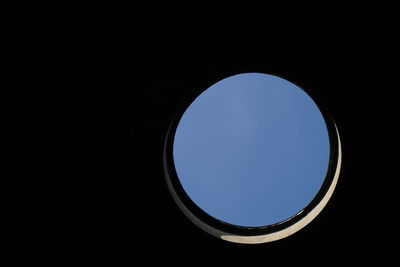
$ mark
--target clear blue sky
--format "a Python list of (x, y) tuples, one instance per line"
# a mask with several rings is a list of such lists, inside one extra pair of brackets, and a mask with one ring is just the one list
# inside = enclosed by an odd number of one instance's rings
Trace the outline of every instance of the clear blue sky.
[(215, 84), (202, 93), (188, 108), (179, 123), (174, 140), (173, 155), (178, 176), (184, 189), (193, 201), (204, 211), (218, 219), (233, 224), (245, 226), (261, 226), (276, 223), (291, 217), (306, 206), (313, 198), (321, 187), (328, 168), (330, 146), (327, 128), (319, 109), (310, 97), (299, 87), (281, 78), (271, 75), (255, 73), (247, 73), (229, 77)]

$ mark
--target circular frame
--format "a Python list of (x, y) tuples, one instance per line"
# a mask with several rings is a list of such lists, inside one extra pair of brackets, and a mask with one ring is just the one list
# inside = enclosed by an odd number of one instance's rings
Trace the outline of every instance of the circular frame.
[(216, 219), (205, 212), (194, 203), (184, 190), (182, 185), (176, 172), (173, 156), (173, 144), (176, 130), (183, 114), (190, 105), (201, 93), (210, 87), (199, 90), (189, 98), (182, 104), (174, 115), (168, 128), (164, 142), (163, 155), (163, 168), (168, 188), (174, 200), (183, 213), (196, 225), (203, 230), (212, 235), (224, 240), (237, 243), (252, 244), (265, 243), (281, 239), (291, 235), (303, 228), (315, 218), (324, 208), (331, 197), (338, 181), (341, 166), (342, 156), (341, 146), (339, 134), (337, 127), (332, 118), (326, 110), (318, 104), (312, 96), (304, 89), (291, 81), (290, 81), (309, 95), (317, 106), (322, 114), (326, 124), (328, 131), (330, 146), (329, 165), (325, 179), (319, 191), (310, 203), (304, 208), (296, 214), (285, 220), (274, 224), (257, 227), (252, 227), (235, 225)]

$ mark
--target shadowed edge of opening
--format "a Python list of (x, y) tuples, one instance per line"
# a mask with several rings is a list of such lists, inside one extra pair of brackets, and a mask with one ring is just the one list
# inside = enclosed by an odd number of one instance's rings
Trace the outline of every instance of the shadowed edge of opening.
[[(162, 153), (162, 163), (168, 189), (177, 205), (186, 216), (197, 226), (211, 235), (230, 242), (246, 244), (257, 244), (269, 242), (281, 239), (291, 235), (302, 229), (314, 219), (321, 212), (328, 202), (332, 195), (337, 183), (339, 176), (342, 159), (342, 153), (339, 132), (335, 123), (329, 112), (322, 106), (305, 90), (300, 86), (288, 80), (303, 90), (314, 102), (318, 107), (324, 118), (328, 131), (330, 143), (330, 157), (328, 169), (325, 179), (321, 188), (312, 201), (304, 208), (296, 214), (286, 220), (270, 225), (255, 227), (248, 227), (231, 224), (217, 219), (206, 213), (194, 203), (186, 193), (181, 184), (176, 171), (172, 153), (173, 147), (173, 141), (176, 129), (181, 117), (188, 107), (197, 97), (204, 90), (199, 90), (192, 95), (180, 109), (175, 113), (167, 130)], [(270, 74), (268, 75), (274, 75), (283, 79), (287, 80), (280, 75)]]

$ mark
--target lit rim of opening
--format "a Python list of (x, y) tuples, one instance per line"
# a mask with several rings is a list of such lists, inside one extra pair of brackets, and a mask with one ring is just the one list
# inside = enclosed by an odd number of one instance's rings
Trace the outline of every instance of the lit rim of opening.
[(340, 138), (337, 127), (329, 113), (315, 101), (315, 100), (305, 89), (290, 81), (309, 95), (317, 106), (324, 118), (328, 131), (330, 146), (330, 154), (328, 170), (325, 178), (320, 190), (309, 204), (299, 212), (286, 220), (274, 224), (257, 227), (251, 227), (235, 225), (216, 219), (205, 212), (194, 203), (184, 190), (182, 185), (176, 172), (173, 156), (173, 145), (176, 129), (184, 113), (191, 104), (199, 95), (210, 87), (195, 93), (192, 98), (187, 100), (175, 114), (168, 129), (164, 143), (163, 154), (163, 168), (168, 188), (174, 200), (183, 213), (197, 226), (211, 235), (230, 242), (246, 244), (257, 244), (275, 241), (290, 236), (303, 228), (311, 222), (321, 212), (328, 202), (333, 193), (339, 178), (342, 160), (342, 152)]

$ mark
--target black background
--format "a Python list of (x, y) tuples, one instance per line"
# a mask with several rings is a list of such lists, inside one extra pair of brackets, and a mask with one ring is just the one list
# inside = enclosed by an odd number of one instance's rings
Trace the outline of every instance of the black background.
[[(8, 260), (13, 264), (135, 264), (198, 264), (235, 264), (241, 261), (246, 264), (322, 264), (375, 263), (384, 266), (398, 259), (397, 190), (397, 117), (397, 32), (394, 26), (395, 8), (363, 4), (336, 4), (290, 5), (265, 3), (261, 5), (228, 3), (224, 5), (185, 4), (112, 6), (87, 2), (77, 6), (18, 6), (4, 12), (11, 14), (6, 24), (7, 88), (2, 95), (5, 160), (3, 175), (8, 194)], [(339, 184), (328, 206), (308, 227), (285, 239), (263, 245), (238, 245), (219, 240), (199, 230), (179, 211), (166, 188), (161, 163), (163, 139), (171, 117), (181, 102), (195, 90), (206, 88), (223, 77), (244, 72), (262, 72), (278, 74), (306, 88), (328, 108), (335, 119), (341, 134), (344, 161)]]

